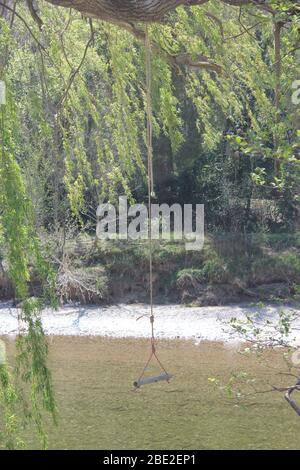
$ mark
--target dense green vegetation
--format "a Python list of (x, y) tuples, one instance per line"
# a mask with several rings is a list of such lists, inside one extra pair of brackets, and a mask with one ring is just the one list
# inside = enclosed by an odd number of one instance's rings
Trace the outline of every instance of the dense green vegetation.
[[(293, 229), (298, 216), (299, 148), (299, 106), (292, 103), (293, 83), (300, 78), (296, 52), (299, 36), (299, 17), (283, 13), (274, 16), (249, 7), (239, 10), (215, 1), (204, 7), (180, 8), (170, 15), (167, 25), (156, 24), (150, 27), (153, 44), (153, 104), (155, 120), (155, 175), (158, 200), (162, 202), (202, 202), (206, 204), (207, 227), (211, 230), (242, 231)], [(28, 27), (16, 16), (10, 29), (6, 20), (2, 19), (1, 50), (5, 62), (2, 77), (6, 79), (9, 97), (5, 120), (11, 136), (14, 158), (21, 165), (28, 195), (34, 205), (37, 225), (49, 228), (60, 226), (72, 217), (78, 217), (89, 223), (101, 198), (114, 200), (117, 194), (129, 194), (141, 202), (146, 196), (145, 179), (144, 48), (140, 38), (108, 23), (82, 21), (78, 13), (54, 8), (42, 3), (40, 12), (44, 25), (41, 32), (31, 18), (27, 7), (19, 1), (18, 10)], [(197, 62), (201, 56), (211, 57), (223, 70), (219, 73), (171, 64), (168, 58), (180, 55), (182, 62), (188, 54)], [(274, 24), (281, 23), (280, 71), (278, 76), (274, 47)], [(3, 10), (4, 16), (11, 18), (12, 12)], [(144, 34), (142, 25), (136, 34)], [(217, 19), (226, 18), (220, 25)]]
[[(154, 299), (156, 303), (168, 303), (172, 302), (202, 306), (209, 305), (224, 305), (236, 302), (283, 301), (299, 298), (300, 272), (299, 252), (300, 248), (300, 238), (299, 232), (287, 234), (214, 234), (206, 237), (203, 251), (187, 252), (183, 241), (156, 241), (153, 246), (154, 280)], [(51, 256), (57, 272), (55, 287), (57, 297), (61, 303), (70, 302), (78, 302), (90, 304), (103, 304), (148, 302), (149, 292), (149, 247), (146, 241), (96, 241), (89, 235), (79, 233), (75, 236), (72, 231), (64, 242), (63, 257), (61, 262), (57, 263), (61, 254), (61, 246), (58, 242), (59, 235), (63, 241), (63, 233), (47, 236), (47, 251)], [(29, 287), (31, 296), (40, 297), (42, 290), (43, 280), (35, 266), (31, 264), (31, 280)], [(14, 286), (6, 274), (2, 272), (0, 286), (0, 298), (5, 299), (16, 298)]]
[[(2, 151), (0, 161), (0, 231), (2, 275), (7, 284), (7, 274), (13, 283), (15, 297), (23, 302), (21, 317), (29, 331), (19, 339), (17, 358), (17, 377), (4, 365), (0, 366), (1, 393), (0, 402), (6, 417), (2, 438), (10, 448), (17, 444), (14, 439), (23, 423), (19, 409), (23, 401), (18, 382), (21, 377), (29, 386), (29, 408), (24, 411), (25, 420), (32, 418), (45, 445), (41, 414), (43, 408), (55, 415), (55, 407), (50, 377), (46, 364), (47, 349), (38, 313), (45, 301), (55, 303), (55, 290), (64, 301), (69, 297), (67, 240), (74, 229), (93, 237), (95, 226), (95, 212), (100, 200), (116, 201), (121, 193), (138, 202), (146, 201), (145, 140), (145, 75), (144, 24), (117, 25), (83, 18), (74, 10), (59, 9), (44, 2), (4, 1), (0, 3), (0, 79), (7, 83), (7, 104), (2, 110)], [(300, 66), (297, 56), (300, 26), (298, 2), (269, 1), (267, 9), (249, 5), (237, 8), (216, 0), (200, 6), (182, 7), (170, 12), (165, 22), (151, 24), (149, 28), (153, 53), (153, 97), (156, 196), (159, 202), (202, 203), (206, 205), (206, 233), (282, 233), (297, 232), (299, 216), (299, 163), (300, 147), (298, 90)], [(171, 259), (176, 268), (166, 285), (185, 286), (189, 283), (228, 283), (236, 276), (245, 291), (253, 284), (248, 268), (261, 261), (262, 250), (274, 272), (280, 272), (292, 293), (296, 293), (299, 276), (298, 244), (292, 246), (276, 255), (268, 253), (264, 244), (255, 247), (258, 258), (251, 252), (225, 260), (210, 242), (203, 254), (186, 259), (181, 246), (170, 244), (157, 250), (157, 267)], [(109, 245), (109, 256), (105, 256), (105, 245), (95, 249), (92, 258), (71, 267), (85, 271), (79, 278), (84, 290), (106, 293), (106, 277), (119, 270), (121, 262), (125, 271), (134, 263), (144, 265), (147, 254), (143, 248), (125, 251), (116, 244)], [(48, 240), (64, 233), (54, 250)], [(35, 277), (39, 283), (38, 295), (31, 297)]]

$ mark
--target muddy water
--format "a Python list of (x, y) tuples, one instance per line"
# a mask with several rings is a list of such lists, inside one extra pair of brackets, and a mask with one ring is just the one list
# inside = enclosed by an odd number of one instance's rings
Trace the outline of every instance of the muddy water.
[(219, 343), (201, 343), (197, 345), (192, 342), (162, 341), (159, 346), (160, 355), (167, 368), (175, 377), (171, 384), (149, 385), (135, 394), (130, 391), (131, 385), (146, 360), (149, 346), (145, 340), (112, 340), (96, 338), (64, 337), (54, 337), (50, 340), (50, 360), (60, 413), (59, 427), (50, 429), (50, 448), (55, 449), (287, 449), (300, 449), (300, 420), (289, 407), (279, 394), (260, 394), (245, 400), (239, 405), (209, 384), (208, 377), (217, 377), (226, 383), (233, 372), (245, 371), (256, 377), (261, 389), (269, 383), (279, 384), (289, 379), (278, 376), (277, 372), (284, 369), (281, 352), (267, 352), (261, 362), (243, 356)]

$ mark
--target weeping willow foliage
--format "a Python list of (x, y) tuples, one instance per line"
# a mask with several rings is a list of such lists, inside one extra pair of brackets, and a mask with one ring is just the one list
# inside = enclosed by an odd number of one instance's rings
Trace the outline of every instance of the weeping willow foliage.
[(2, 424), (0, 434), (1, 444), (5, 443), (5, 447), (8, 449), (22, 448), (24, 444), (18, 436), (20, 429), (20, 422), (17, 413), (18, 396), (9, 370), (6, 364), (0, 364), (0, 400), (2, 416)]
[(43, 299), (29, 299), (28, 282), (30, 278), (30, 262), (34, 262), (49, 291), (44, 294), (49, 298), (53, 277), (50, 268), (43, 259), (39, 246), (39, 242), (34, 232), (33, 214), (31, 202), (28, 198), (21, 169), (14, 156), (15, 147), (13, 142), (14, 128), (9, 125), (17, 122), (11, 97), (8, 101), (8, 116), (2, 111), (2, 146), (0, 172), (0, 180), (1, 194), (0, 198), (1, 210), (1, 224), (6, 245), (10, 276), (14, 283), (17, 298), (24, 302), (19, 317), (20, 326), (17, 344), (16, 367), (13, 376), (5, 364), (0, 366), (1, 399), (0, 403), (4, 408), (4, 442), (7, 447), (11, 448), (20, 444), (18, 431), (19, 425), (17, 415), (13, 408), (26, 404), (21, 397), (21, 390), (16, 385), (15, 378), (22, 378), (23, 382), (27, 383), (26, 392), (28, 396), (29, 407), (24, 415), (25, 420), (33, 420), (44, 448), (47, 443), (46, 436), (42, 424), (42, 408), (53, 414), (54, 419), (56, 411), (50, 373), (46, 365), (47, 353), (47, 346), (42, 328), (39, 314), (43, 303)]
[[(45, 298), (52, 298), (53, 273), (43, 258), (37, 235), (39, 227), (49, 225), (58, 226), (71, 212), (78, 220), (103, 198), (113, 202), (122, 192), (132, 199), (134, 188), (145, 180), (146, 137), (145, 132), (145, 50), (141, 38), (145, 26), (136, 24), (140, 37), (111, 24), (85, 20), (76, 12), (57, 8), (42, 3), (40, 12), (44, 25), (41, 31), (31, 17), (25, 2), (17, 2), (17, 10), (25, 22), (8, 14), (0, 20), (0, 79), (6, 79), (8, 98), (4, 119), (5, 128), (4, 149), (0, 161), (0, 236), (7, 249), (11, 277), (16, 287), (16, 296), (24, 302), (19, 323), (27, 325), (17, 344), (16, 372), (4, 365), (0, 367), (0, 403), (4, 410), (4, 422), (0, 437), (9, 448), (21, 445), (18, 435), (23, 422), (18, 411), (24, 402), (16, 376), (23, 379), (30, 404), (24, 408), (23, 418), (33, 420), (45, 447), (46, 439), (42, 424), (42, 409), (55, 416), (55, 404), (50, 375), (46, 365), (47, 347), (40, 321), (40, 312)], [(179, 8), (168, 17), (167, 23), (151, 25), (153, 88), (152, 92), (155, 138), (163, 135), (168, 139), (177, 168), (184, 164), (178, 154), (187, 136), (183, 109), (189, 106), (195, 110), (199, 140), (204, 151), (216, 151), (224, 140), (224, 129), (230, 128), (229, 144), (254, 160), (258, 154), (266, 159), (280, 157), (282, 162), (279, 175), (270, 182), (276, 186), (284, 185), (292, 161), (295, 165), (294, 174), (300, 176), (295, 154), (298, 109), (290, 113), (292, 82), (300, 77), (300, 71), (293, 50), (299, 38), (300, 19), (293, 16), (282, 32), (281, 108), (275, 106), (274, 95), (276, 84), (274, 44), (274, 18), (265, 12), (248, 7), (241, 10), (213, 1), (203, 7)], [(210, 57), (223, 68), (221, 74), (171, 65), (170, 57), (188, 54), (197, 61), (201, 55)], [(30, 299), (28, 288), (31, 262), (37, 267), (45, 285), (44, 297), (40, 299)], [(263, 184), (269, 175), (255, 172), (254, 176)]]
[[(35, 43), (25, 26), (18, 22), (17, 28), (22, 34), (22, 47), (11, 48), (7, 73), (18, 102), (17, 111), (21, 123), (15, 155), (26, 174), (30, 196), (34, 200), (41, 219), (45, 218), (45, 198), (41, 200), (41, 194), (46, 195), (56, 223), (68, 208), (61, 204), (62, 195), (67, 194), (70, 208), (76, 216), (85, 211), (87, 202), (95, 207), (101, 198), (115, 199), (118, 193), (130, 194), (135, 182), (145, 176), (145, 62), (143, 41), (132, 34), (108, 23), (94, 22), (92, 27), (75, 12), (43, 5), (41, 12), (44, 25), (41, 33), (27, 11), (20, 6), (20, 10), (40, 44)], [(186, 136), (182, 105), (188, 101), (196, 110), (199, 136), (204, 151), (215, 151), (224, 137), (224, 128), (232, 123), (232, 134), (241, 127), (244, 135), (236, 143), (250, 154), (261, 150), (265, 158), (273, 158), (275, 154), (288, 160), (293, 157), (293, 151), (286, 138), (288, 130), (296, 131), (295, 117), (286, 111), (290, 108), (292, 83), (298, 78), (299, 66), (291, 49), (298, 39), (299, 18), (293, 18), (282, 33), (282, 96), (280, 113), (284, 118), (277, 120), (278, 110), (274, 104), (275, 72), (274, 41), (274, 21), (269, 14), (249, 7), (239, 10), (215, 1), (204, 7), (179, 8), (169, 16), (167, 24), (151, 25), (150, 30), (153, 45), (153, 104), (156, 137), (163, 133), (169, 140), (175, 158)], [(168, 56), (188, 53), (196, 59), (203, 54), (222, 66), (223, 72), (219, 74), (171, 66)], [(39, 182), (33, 181), (37, 172), (41, 177)], [(12, 40), (19, 42), (12, 28)], [(276, 149), (268, 143), (276, 140)], [(143, 33), (143, 25), (137, 25), (138, 30)]]

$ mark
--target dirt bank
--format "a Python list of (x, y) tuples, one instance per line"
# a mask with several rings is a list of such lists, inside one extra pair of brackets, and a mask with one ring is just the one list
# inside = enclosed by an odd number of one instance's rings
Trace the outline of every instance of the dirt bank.
[[(205, 242), (204, 249), (198, 252), (187, 252), (182, 241), (158, 241), (154, 243), (153, 263), (154, 273), (154, 300), (156, 304), (180, 304), (198, 307), (209, 306), (218, 306), (260, 301), (270, 303), (277, 301), (286, 302), (300, 298), (300, 233), (275, 235), (255, 234), (245, 235), (237, 234), (207, 235)], [(131, 242), (111, 241), (96, 241), (86, 234), (67, 240), (62, 251), (59, 247), (57, 236), (47, 235), (43, 241), (56, 277), (56, 291), (61, 303), (78, 302), (85, 304), (111, 305), (117, 303), (128, 304), (147, 303), (149, 298), (149, 257), (148, 244), (142, 241)], [(10, 299), (14, 297), (13, 287), (10, 282), (6, 262), (0, 272), (0, 300)], [(32, 265), (29, 287), (32, 296), (41, 296), (42, 287), (36, 268)]]

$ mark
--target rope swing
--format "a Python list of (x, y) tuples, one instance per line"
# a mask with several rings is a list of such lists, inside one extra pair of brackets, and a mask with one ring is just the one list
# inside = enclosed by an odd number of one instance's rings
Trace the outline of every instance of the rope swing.
[[(153, 253), (152, 230), (152, 200), (155, 196), (154, 189), (153, 164), (153, 123), (152, 100), (152, 72), (151, 61), (152, 57), (151, 50), (151, 44), (148, 26), (146, 26), (145, 37), (146, 65), (146, 103), (147, 125), (147, 142), (148, 184), (148, 210), (149, 258), (149, 281), (150, 303), (150, 310), (151, 338), (151, 352), (148, 360), (139, 378), (133, 384), (136, 390), (143, 385), (154, 383), (161, 381), (165, 381), (169, 382), (172, 377), (167, 371), (157, 356), (156, 347), (156, 342), (154, 325), (155, 319), (153, 301)], [(160, 375), (156, 376), (146, 377), (145, 374), (152, 359), (156, 360), (162, 372)]]

